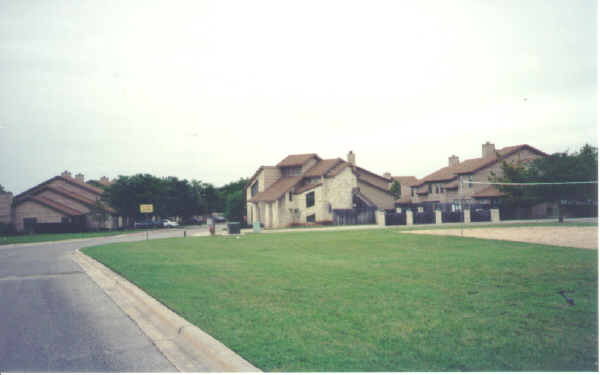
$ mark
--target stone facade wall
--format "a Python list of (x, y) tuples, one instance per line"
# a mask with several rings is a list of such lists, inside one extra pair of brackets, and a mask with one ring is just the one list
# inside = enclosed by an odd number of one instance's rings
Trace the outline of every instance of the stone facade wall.
[(358, 180), (358, 186), (362, 194), (363, 194), (380, 209), (393, 209), (395, 205), (395, 201), (393, 196)]
[(352, 194), (352, 189), (358, 187), (358, 182), (356, 177), (352, 172), (350, 168), (345, 168), (343, 171), (333, 178), (328, 178), (324, 179), (323, 191), (324, 197), (332, 207), (332, 209), (350, 209), (353, 207)]
[(12, 193), (1, 193), (0, 196), (0, 223), (4, 223), (6, 224), (11, 222), (11, 207), (13, 199)]
[(15, 226), (18, 231), (22, 231), (24, 228), (24, 218), (36, 218), (38, 223), (60, 223), (63, 216), (68, 216), (57, 212), (47, 207), (35, 202), (28, 201), (18, 205), (15, 209)]

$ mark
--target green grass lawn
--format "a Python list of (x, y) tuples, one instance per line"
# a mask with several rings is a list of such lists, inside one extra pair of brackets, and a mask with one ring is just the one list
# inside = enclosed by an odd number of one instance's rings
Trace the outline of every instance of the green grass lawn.
[(336, 232), (299, 232), (231, 237), (182, 238), (113, 244), (83, 250), (130, 280), (261, 369), (271, 371), (592, 371), (598, 370), (597, 251), (500, 241), (408, 234), (393, 230)]
[(4, 236), (0, 235), (0, 245), (13, 244), (29, 243), (53, 241), (57, 241), (75, 239), (82, 239), (96, 237), (114, 236), (117, 235), (134, 232), (132, 229), (128, 231), (112, 231), (98, 232), (76, 233), (46, 234), (21, 235), (9, 236)]

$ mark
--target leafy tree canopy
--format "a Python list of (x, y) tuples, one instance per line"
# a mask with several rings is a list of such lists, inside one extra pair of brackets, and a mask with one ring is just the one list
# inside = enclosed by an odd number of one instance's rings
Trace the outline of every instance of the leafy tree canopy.
[[(568, 152), (556, 153), (542, 158), (536, 159), (528, 164), (522, 163), (511, 164), (504, 161), (502, 165), (502, 176), (492, 176), (491, 181), (496, 182), (525, 183), (543, 183), (598, 181), (598, 157), (597, 148), (586, 144), (577, 152), (569, 154)], [(596, 200), (598, 192), (597, 184), (567, 184), (523, 186), (499, 186), (500, 190), (505, 194), (508, 201), (526, 206), (530, 206), (539, 202), (550, 201), (559, 203), (564, 200)]]

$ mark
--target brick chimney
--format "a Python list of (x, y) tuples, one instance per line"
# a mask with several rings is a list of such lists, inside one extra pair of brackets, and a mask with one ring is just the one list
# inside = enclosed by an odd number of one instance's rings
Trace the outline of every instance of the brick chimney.
[(448, 164), (449, 167), (453, 167), (459, 164), (459, 157), (455, 155), (453, 155), (448, 158), (449, 161)]
[(349, 151), (349, 153), (347, 155), (347, 159), (348, 163), (354, 166), (356, 165), (355, 158), (355, 153), (354, 155), (353, 151)]
[(65, 171), (61, 173), (62, 178), (63, 177), (72, 178), (71, 172), (70, 172), (67, 170), (65, 170)]
[(76, 180), (82, 183), (85, 183), (84, 176), (82, 173), (78, 173), (75, 177)]
[(391, 179), (392, 177), (390, 172), (385, 172), (383, 175), (383, 177), (388, 178), (386, 179)]
[(490, 157), (491, 156), (495, 156), (495, 152), (496, 152), (494, 144), (489, 142), (487, 142), (484, 144), (482, 146), (482, 158)]

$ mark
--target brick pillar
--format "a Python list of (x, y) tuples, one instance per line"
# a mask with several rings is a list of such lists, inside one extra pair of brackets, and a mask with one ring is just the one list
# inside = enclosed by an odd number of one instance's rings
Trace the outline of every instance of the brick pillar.
[(497, 208), (495, 208), (490, 210), (491, 218), (491, 222), (499, 222), (500, 220), (499, 209)]
[(441, 210), (435, 210), (435, 223), (438, 224), (442, 224), (442, 214)]
[(383, 210), (376, 210), (375, 215), (376, 220), (376, 224), (379, 226), (385, 226), (385, 211)]
[(408, 209), (407, 211), (406, 209), (406, 225), (413, 225), (413, 214), (412, 210)]
[(464, 222), (465, 224), (469, 224), (471, 223), (470, 210), (471, 209), (465, 209), (464, 212)]

